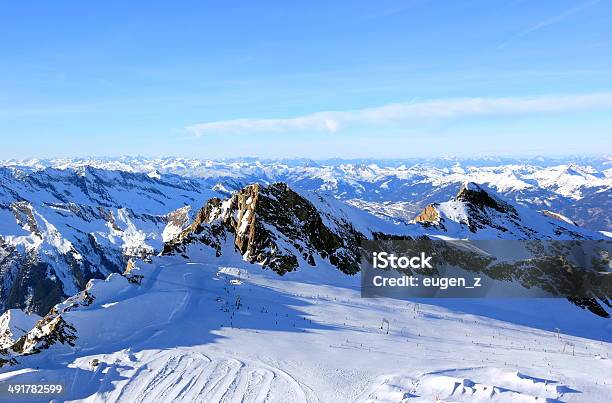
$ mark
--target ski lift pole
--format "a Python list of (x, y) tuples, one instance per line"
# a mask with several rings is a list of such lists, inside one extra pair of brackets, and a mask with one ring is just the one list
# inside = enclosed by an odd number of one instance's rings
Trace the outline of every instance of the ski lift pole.
[(386, 334), (389, 334), (389, 321), (385, 318), (383, 318), (382, 321), (380, 329), (383, 330), (385, 323), (387, 326)]

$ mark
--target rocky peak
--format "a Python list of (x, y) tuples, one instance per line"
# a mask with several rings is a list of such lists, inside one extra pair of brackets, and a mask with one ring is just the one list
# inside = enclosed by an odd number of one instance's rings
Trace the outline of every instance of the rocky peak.
[(25, 201), (18, 201), (10, 204), (9, 207), (15, 217), (16, 223), (26, 230), (34, 234), (40, 238), (42, 238), (42, 236), (36, 219), (31, 204)]
[(493, 193), (474, 183), (468, 181), (461, 188), (455, 197), (447, 202), (428, 205), (420, 214), (416, 216), (414, 221), (426, 227), (434, 227), (442, 231), (460, 232), (465, 229), (474, 234), (482, 230), (489, 231), (489, 237), (496, 233), (498, 237), (504, 238), (509, 237), (517, 237), (517, 239), (531, 239), (537, 235), (537, 231), (522, 219), (517, 208), (509, 203), (503, 200)]
[(297, 269), (300, 259), (315, 267), (317, 258), (328, 259), (331, 264), (348, 273), (358, 272), (359, 254), (359, 242), (366, 237), (354, 229), (350, 223), (330, 228), (325, 224), (321, 214), (311, 202), (293, 190), (285, 183), (275, 183), (268, 186), (257, 184), (250, 185), (232, 194), (230, 198), (223, 200), (216, 198), (210, 199), (198, 213), (192, 224), (175, 239), (167, 243), (164, 249), (164, 254), (183, 253), (187, 245), (197, 242), (213, 247), (218, 255), (222, 254), (223, 244), (229, 241), (237, 252), (248, 261), (261, 264), (282, 274)]
[(439, 223), (441, 218), (439, 213), (434, 204), (429, 204), (415, 217), (414, 221), (421, 223), (427, 226), (433, 223)]
[(539, 212), (517, 205), (513, 205), (503, 200), (493, 192), (484, 189), (480, 186), (473, 183), (466, 183), (455, 197), (446, 202), (428, 205), (413, 221), (425, 227), (431, 227), (432, 231), (440, 231), (445, 235), (461, 238), (486, 239), (601, 239), (602, 235), (595, 232), (579, 228), (572, 221), (561, 215), (547, 211)]
[(500, 212), (516, 212), (514, 208), (511, 205), (488, 192), (479, 185), (472, 182), (465, 182), (453, 200), (468, 203), (477, 208), (481, 209), (488, 207)]

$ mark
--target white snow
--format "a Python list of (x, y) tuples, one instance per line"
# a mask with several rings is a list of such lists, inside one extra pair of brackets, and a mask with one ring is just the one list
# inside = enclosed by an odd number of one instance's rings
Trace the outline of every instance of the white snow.
[(8, 309), (0, 317), (0, 348), (4, 348), (8, 347), (18, 340), (19, 338), (32, 329), (36, 322), (42, 318), (35, 314), (29, 314), (17, 309)]
[[(94, 297), (92, 305), (76, 307), (62, 314), (63, 319), (76, 328), (76, 347), (58, 344), (38, 354), (16, 357), (20, 364), (0, 368), (0, 380), (21, 383), (62, 381), (67, 387), (66, 401), (355, 402), (540, 402), (605, 402), (612, 396), (612, 326), (609, 321), (584, 311), (562, 299), (475, 300), (397, 300), (360, 298), (358, 277), (346, 276), (316, 256), (317, 267), (306, 266), (280, 277), (225, 251), (218, 259), (212, 250), (191, 248), (189, 261), (176, 257), (154, 257), (152, 264), (138, 263), (129, 275), (144, 275), (140, 285), (128, 282), (123, 276), (114, 273), (105, 280), (91, 280), (86, 291)], [(540, 167), (527, 164), (480, 167), (391, 166), (350, 164), (294, 167), (281, 163), (203, 161), (174, 158), (124, 160), (36, 160), (9, 163), (11, 185), (28, 201), (41, 235), (35, 234), (29, 223), (19, 224), (12, 210), (0, 208), (0, 231), (4, 242), (24, 248), (39, 248), (49, 256), (70, 252), (78, 242), (75, 227), (107, 248), (116, 247), (126, 251), (159, 250), (161, 243), (179, 232), (183, 224), (166, 224), (167, 213), (188, 203), (198, 208), (215, 193), (205, 190), (208, 185), (227, 191), (219, 178), (309, 181), (319, 190), (331, 190), (333, 196), (301, 192), (322, 212), (324, 223), (331, 228), (349, 223), (368, 237), (376, 230), (389, 233), (422, 234), (421, 228), (403, 226), (379, 219), (334, 199), (346, 196), (357, 206), (399, 216), (403, 201), (387, 201), (388, 192), (399, 192), (395, 180), (401, 180), (414, 195), (468, 180), (507, 192), (538, 190), (543, 204), (562, 196), (577, 200), (593, 189), (606, 193), (611, 187), (612, 176), (584, 166), (566, 165)], [(439, 238), (495, 238), (501, 234), (489, 228), (472, 235), (464, 226), (469, 215), (463, 203), (452, 201), (437, 205), (445, 221), (446, 231), (430, 230)], [(519, 207), (520, 222), (546, 237), (565, 227), (589, 237), (594, 233)], [(0, 328), (11, 330), (5, 346), (32, 327), (38, 318), (25, 316), (22, 311), (10, 311), (0, 318)], [(76, 168), (82, 181), (99, 174), (109, 199), (85, 193), (69, 179)], [(107, 169), (146, 173), (151, 188), (126, 182), (117, 171), (92, 171), (91, 165)], [(24, 184), (32, 169), (57, 186), (57, 192), (49, 192)], [(509, 230), (505, 236), (516, 239), (522, 228), (501, 215), (490, 216)], [(112, 201), (102, 218), (87, 210)], [(205, 179), (192, 185), (167, 173)], [(0, 197), (7, 206), (15, 201), (4, 192)], [(360, 199), (374, 193), (382, 195), (379, 201)], [(242, 216), (240, 231), (246, 230), (247, 215)], [(75, 203), (64, 203), (57, 195), (68, 196)], [(280, 238), (279, 246), (298, 252)], [(388, 322), (389, 332), (380, 329), (383, 318)], [(64, 169), (39, 171), (48, 165)], [(70, 301), (57, 305), (60, 310), (69, 306)]]
[[(566, 402), (604, 401), (612, 394), (610, 324), (605, 319), (583, 314), (564, 300), (531, 301), (520, 306), (511, 301), (487, 301), (484, 317), (474, 313), (475, 304), (469, 301), (405, 301), (359, 298), (358, 279), (346, 276), (329, 267), (319, 267), (288, 274), (282, 278), (273, 273), (231, 258), (214, 265), (207, 263), (211, 257), (205, 254), (186, 263), (175, 257), (157, 258), (157, 263), (134, 269), (145, 277), (141, 286), (128, 283), (122, 276), (112, 276), (107, 282), (94, 281), (88, 291), (96, 298), (91, 306), (73, 309), (62, 316), (77, 328), (77, 348), (56, 344), (43, 354), (21, 357), (19, 366), (1, 368), (2, 380), (20, 383), (62, 379), (67, 385), (66, 401), (192, 401), (349, 402), (452, 401), (533, 402), (557, 399)], [(389, 321), (389, 334), (379, 328), (383, 317)], [(562, 348), (568, 342), (575, 345), (574, 352)], [(553, 330), (561, 327), (560, 339)]]

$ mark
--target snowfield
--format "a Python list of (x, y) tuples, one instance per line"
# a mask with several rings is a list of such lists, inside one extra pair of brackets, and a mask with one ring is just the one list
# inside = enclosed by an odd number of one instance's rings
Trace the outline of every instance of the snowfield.
[[(611, 328), (608, 320), (581, 311), (564, 300), (541, 300), (471, 301), (453, 300), (407, 301), (359, 298), (358, 277), (349, 277), (330, 267), (310, 267), (282, 276), (232, 257), (218, 259), (218, 264), (210, 265), (211, 257), (204, 254), (193, 256), (189, 262), (174, 256), (155, 258), (153, 264), (141, 265), (132, 271), (144, 276), (140, 285), (127, 282), (126, 278), (115, 274), (106, 280), (93, 280), (88, 292), (95, 298), (91, 305), (74, 309), (62, 315), (77, 331), (76, 347), (57, 344), (42, 353), (20, 358), (20, 365), (1, 368), (0, 382), (63, 382), (67, 392), (62, 398), (68, 401), (101, 401), (308, 402), (560, 402), (605, 402), (612, 394)], [(381, 329), (383, 318), (389, 322), (389, 329)]]
[[(595, 168), (584, 165), (421, 166), (331, 163), (327, 166), (305, 163), (222, 162), (174, 159), (105, 161), (101, 170), (76, 161), (34, 162), (28, 168), (0, 167), (3, 180), (0, 201), (0, 303), (45, 315), (43, 319), (12, 308), (0, 316), (0, 384), (61, 383), (65, 388), (58, 401), (123, 402), (607, 402), (612, 394), (612, 321), (605, 317), (609, 307), (602, 299), (599, 313), (581, 308), (564, 299), (369, 299), (360, 297), (359, 241), (379, 237), (424, 235), (440, 239), (603, 240), (609, 232), (609, 210), (611, 179), (608, 157)], [(283, 183), (260, 186), (274, 179), (288, 179), (300, 193)], [(574, 219), (592, 223), (595, 228), (574, 225)], [(475, 181), (461, 184), (458, 193), (455, 185), (468, 177)], [(488, 187), (499, 189), (500, 197)], [(256, 183), (242, 188), (245, 181)]]

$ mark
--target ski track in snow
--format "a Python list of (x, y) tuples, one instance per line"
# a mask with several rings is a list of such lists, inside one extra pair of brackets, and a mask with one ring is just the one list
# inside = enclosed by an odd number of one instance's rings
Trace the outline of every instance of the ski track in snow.
[[(67, 390), (66, 401), (109, 402), (362, 402), (568, 402), (599, 401), (612, 390), (604, 374), (611, 369), (609, 343), (556, 334), (427, 305), (402, 301), (361, 299), (353, 289), (301, 279), (302, 273), (282, 280), (254, 265), (253, 270), (191, 262), (152, 267), (140, 285), (110, 301), (105, 294), (89, 308), (92, 314), (101, 315), (107, 325), (119, 329), (118, 338), (108, 345), (95, 334), (82, 335), (83, 348), (75, 350), (62, 346), (31, 357), (30, 368), (41, 367), (25, 374), (21, 368), (2, 368), (0, 379), (23, 383), (64, 378)], [(123, 328), (115, 319), (121, 305), (147, 326)], [(389, 334), (381, 333), (380, 317), (388, 318), (392, 325)], [(563, 339), (575, 343), (576, 352), (562, 351)], [(243, 308), (237, 309), (234, 304), (239, 295)], [(91, 322), (81, 322), (88, 329), (96, 326)], [(77, 314), (75, 320), (93, 320)]]
[[(248, 363), (232, 358), (218, 359), (214, 360), (202, 354), (191, 354), (167, 357), (163, 356), (156, 360), (164, 363), (144, 381), (144, 388), (138, 392), (137, 396), (142, 397), (142, 401), (193, 401), (216, 402), (267, 402), (272, 395), (276, 395), (283, 400), (304, 403), (308, 402), (305, 392), (295, 379), (282, 370), (259, 363)], [(183, 274), (184, 286), (187, 291), (181, 303), (171, 313), (166, 324), (169, 325), (193, 311), (200, 299), (200, 294), (189, 286), (192, 273)], [(157, 280), (160, 270), (156, 270), (150, 281), (149, 290)], [(198, 371), (191, 373), (193, 367), (197, 367)], [(156, 337), (155, 332), (150, 338)], [(129, 383), (124, 387), (129, 387)]]
[[(250, 402), (287, 401), (303, 403), (317, 399), (307, 399), (307, 393), (295, 379), (281, 369), (262, 363), (223, 356), (212, 358), (204, 354), (190, 351), (169, 353), (163, 350), (148, 358), (134, 373), (139, 375), (124, 383), (117, 383), (117, 368), (127, 367), (129, 363), (116, 363), (104, 368), (99, 368), (95, 374), (105, 373), (101, 379), (93, 377), (94, 386), (100, 385), (95, 393), (105, 401), (131, 401), (154, 402), (183, 401), (212, 402)], [(154, 328), (163, 328), (188, 316), (200, 303), (201, 293), (193, 287), (193, 273), (183, 273), (183, 284), (170, 282), (169, 284), (185, 294), (181, 301), (171, 312), (165, 324), (155, 324)], [(142, 291), (149, 292), (156, 284), (161, 271), (175, 265), (157, 267), (146, 280)], [(132, 349), (148, 342), (158, 336), (160, 332), (154, 331), (150, 336), (133, 345)], [(119, 387), (110, 394), (104, 391), (112, 384)], [(136, 339), (151, 329), (141, 329)]]
[[(96, 372), (97, 376), (91, 377), (90, 381), (93, 386), (98, 386), (93, 400), (118, 401), (161, 402), (177, 401), (224, 402), (230, 403), (245, 402), (259, 403), (272, 400), (281, 401), (289, 401), (301, 403), (309, 401), (303, 388), (296, 380), (283, 371), (265, 364), (222, 357), (214, 358), (192, 351), (159, 351), (146, 358), (134, 372), (133, 376), (125, 382), (121, 381), (116, 369), (128, 367), (129, 363), (117, 362), (111, 365), (100, 364), (100, 368)], [(110, 384), (116, 385), (111, 393), (107, 392)], [(74, 379), (83, 387), (84, 379)]]

